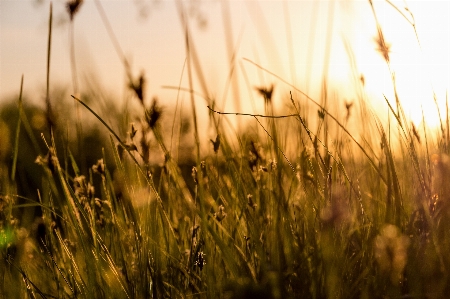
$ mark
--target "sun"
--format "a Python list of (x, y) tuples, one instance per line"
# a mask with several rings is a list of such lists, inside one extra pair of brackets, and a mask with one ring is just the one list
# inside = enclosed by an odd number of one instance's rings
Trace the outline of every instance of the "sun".
[[(382, 113), (387, 110), (386, 99), (395, 105), (396, 93), (406, 115), (416, 126), (424, 123), (430, 128), (435, 128), (440, 125), (441, 119), (445, 119), (447, 113), (446, 102), (448, 86), (450, 81), (449, 47), (450, 41), (450, 24), (449, 20), (450, 2), (431, 2), (417, 1), (409, 3), (407, 7), (402, 5), (394, 7), (387, 2), (374, 2), (374, 9), (389, 51), (389, 60), (386, 62), (385, 52), (380, 53), (379, 46), (376, 41), (377, 29), (373, 15), (365, 14), (354, 22), (362, 22), (361, 29), (355, 32), (352, 39), (356, 57), (361, 72), (366, 79), (366, 89), (371, 97), (372, 105), (377, 112)], [(366, 9), (358, 5), (357, 11), (368, 13)], [(372, 33), (372, 40), (367, 39), (367, 30)]]

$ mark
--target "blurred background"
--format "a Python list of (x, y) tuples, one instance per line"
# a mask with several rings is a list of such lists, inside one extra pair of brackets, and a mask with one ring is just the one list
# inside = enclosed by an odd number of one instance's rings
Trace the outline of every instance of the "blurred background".
[[(229, 111), (252, 112), (264, 112), (262, 103), (251, 106), (250, 98), (256, 94), (255, 87), (275, 84), (274, 103), (280, 106), (291, 88), (273, 76), (257, 68), (251, 61), (269, 70), (315, 99), (319, 98), (324, 79), (340, 98), (350, 103), (356, 96), (355, 82), (362, 79), (365, 91), (375, 110), (383, 114), (389, 110), (382, 95), (394, 102), (390, 71), (376, 45), (377, 27), (369, 1), (350, 0), (332, 1), (218, 1), (204, 0), (179, 1), (133, 0), (84, 1), (73, 21), (73, 51), (75, 59), (77, 83), (74, 83), (70, 55), (70, 18), (66, 8), (66, 1), (53, 1), (53, 29), (51, 51), (50, 88), (73, 94), (78, 84), (79, 91), (94, 89), (107, 97), (107, 103), (111, 105), (120, 104), (127, 98), (129, 84), (123, 62), (102, 18), (102, 10), (134, 77), (145, 74), (146, 102), (157, 96), (168, 106), (175, 104), (178, 92), (170, 87), (189, 87), (185, 66), (186, 54), (185, 37), (181, 12), (185, 13), (206, 86), (201, 86), (198, 74), (194, 74), (194, 90), (215, 100), (218, 108)], [(391, 51), (390, 58), (391, 69), (396, 75), (398, 92), (406, 113), (411, 116), (416, 125), (421, 123), (423, 107), (428, 125), (437, 125), (438, 119), (433, 97), (433, 91), (443, 112), (450, 75), (449, 59), (450, 47), (450, 3), (446, 1), (373, 1), (375, 12)], [(45, 96), (49, 9), (50, 0), (0, 0), (0, 99), (3, 103), (11, 99), (17, 99), (22, 73), (24, 76), (24, 93), (30, 101), (43, 105)], [(206, 103), (199, 100), (200, 111), (206, 112)], [(178, 97), (182, 100), (189, 97), (188, 93), (181, 93)]]

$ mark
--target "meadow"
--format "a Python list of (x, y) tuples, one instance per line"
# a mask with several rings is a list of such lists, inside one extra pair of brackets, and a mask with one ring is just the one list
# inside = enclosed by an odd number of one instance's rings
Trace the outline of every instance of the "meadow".
[[(134, 75), (125, 57), (121, 57), (127, 76), (128, 94), (135, 108), (110, 106), (95, 89), (75, 91), (51, 89), (48, 73), (44, 108), (30, 105), (21, 86), (19, 98), (0, 108), (0, 297), (5, 298), (445, 298), (450, 291), (450, 184), (450, 140), (449, 111), (440, 111), (439, 127), (431, 133), (425, 120), (417, 127), (406, 117), (399, 99), (386, 99), (389, 109), (388, 115), (379, 115), (367, 106), (363, 76), (353, 84), (359, 96), (354, 102), (337, 105), (324, 77), (321, 99), (314, 99), (257, 63), (253, 66), (284, 82), (287, 91), (282, 99), (286, 106), (282, 113), (274, 107), (274, 85), (248, 87), (264, 106), (264, 115), (219, 110), (214, 100), (193, 89), (193, 73), (200, 73), (186, 21), (186, 71), (191, 86), (178, 88), (192, 100), (183, 113), (171, 115), (161, 100), (147, 98), (145, 92), (146, 77)], [(376, 42), (377, 50), (389, 67), (391, 50), (378, 23)], [(82, 1), (69, 1), (67, 8), (73, 22)], [(214, 137), (206, 139), (199, 124), (201, 118), (215, 132)], [(208, 107), (208, 115), (199, 115), (193, 97)], [(51, 61), (52, 14), (50, 9), (48, 67)], [(239, 131), (233, 130), (232, 119), (239, 119), (244, 124)], [(393, 90), (396, 86), (395, 75), (391, 73)]]

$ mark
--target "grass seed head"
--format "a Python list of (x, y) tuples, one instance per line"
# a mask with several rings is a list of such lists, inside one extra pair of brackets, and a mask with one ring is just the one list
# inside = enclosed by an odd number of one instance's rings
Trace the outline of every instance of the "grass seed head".
[(92, 169), (94, 173), (98, 173), (102, 175), (105, 174), (105, 165), (103, 159), (99, 159), (96, 164), (92, 166)]
[(201, 251), (199, 251), (196, 257), (195, 264), (200, 270), (202, 270), (204, 266), (205, 264), (206, 266), (205, 254)]
[(256, 210), (254, 209), (258, 206), (257, 205), (253, 200), (253, 195), (249, 194), (247, 196), (248, 206), (254, 210)]
[(248, 155), (249, 165), (252, 170), (258, 170), (254, 168), (256, 168), (259, 162), (260, 162), (263, 160), (263, 156), (261, 152), (259, 144), (255, 142), (252, 139), (249, 144), (249, 150)]
[(197, 168), (195, 166), (191, 168), (193, 169), (192, 170), (191, 175), (193, 179), (195, 184), (199, 183), (198, 182)]
[(140, 102), (143, 107), (144, 105), (144, 91), (146, 83), (146, 80), (143, 72), (142, 72), (136, 82), (133, 82), (134, 80), (129, 83), (129, 88), (133, 90)]
[(222, 205), (219, 206), (219, 211), (216, 213), (214, 213), (214, 217), (215, 217), (217, 221), (221, 222), (227, 215), (227, 213), (225, 211), (225, 207)]
[(149, 128), (154, 129), (157, 123), (160, 119), (162, 115), (163, 109), (158, 104), (158, 100), (154, 97), (151, 107), (145, 111), (145, 118)]
[(417, 140), (420, 145), (421, 143), (421, 139), (416, 127), (413, 122), (412, 124), (411, 122), (412, 130), (413, 134), (416, 139)]
[(210, 140), (213, 145), (214, 152), (217, 153), (219, 149), (220, 145), (220, 134), (217, 134), (215, 141), (211, 139)]
[(93, 186), (88, 182), (87, 181), (85, 176), (81, 175), (82, 176), (75, 177), (74, 180), (73, 186), (75, 195), (80, 199), (81, 203), (88, 203), (89, 199), (93, 198), (95, 191), (94, 186)]
[(376, 38), (375, 37), (375, 41), (377, 44), (377, 50), (383, 57), (388, 64), (390, 61), (390, 55), (389, 57), (391, 50), (390, 52), (391, 45), (385, 41), (384, 35), (381, 28), (378, 25), (378, 34)]
[(257, 87), (256, 90), (260, 93), (258, 94), (262, 95), (266, 104), (271, 103), (272, 99), (272, 98), (274, 87), (272, 84), (269, 88), (263, 87)]
[(353, 105), (353, 102), (348, 102), (346, 100), (345, 104), (346, 112), (347, 112), (346, 115), (346, 119), (347, 121), (350, 117), (351, 113), (351, 109)]
[(360, 77), (360, 81), (363, 87), (364, 85), (365, 87), (365, 78), (363, 74), (361, 74)]
[(74, 17), (79, 10), (83, 2), (83, 0), (69, 0), (68, 2), (67, 0), (66, 7), (68, 12), (70, 16), (70, 20), (72, 21)]
[(54, 173), (58, 166), (58, 159), (57, 159), (55, 151), (53, 147), (50, 147), (48, 152), (46, 156), (44, 157), (40, 156), (40, 155), (36, 158), (35, 163), (37, 163), (39, 165), (46, 167), (53, 173)]
[(128, 132), (130, 136), (130, 138), (132, 141), (135, 136), (137, 132), (137, 129), (135, 128), (134, 123), (131, 123), (131, 130), (132, 131)]

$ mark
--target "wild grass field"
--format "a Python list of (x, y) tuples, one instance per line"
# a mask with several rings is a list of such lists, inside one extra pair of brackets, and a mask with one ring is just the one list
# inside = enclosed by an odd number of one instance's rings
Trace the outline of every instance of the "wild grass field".
[[(379, 115), (367, 107), (363, 77), (355, 86), (360, 98), (335, 109), (324, 78), (322, 98), (313, 100), (295, 86), (286, 83), (288, 91), (283, 99), (287, 107), (284, 114), (274, 114), (273, 85), (252, 87), (265, 107), (264, 114), (252, 115), (218, 110), (213, 99), (200, 99), (210, 108), (207, 116), (198, 115), (195, 105), (187, 106), (184, 116), (171, 116), (161, 101), (145, 99), (145, 78), (134, 75), (126, 59), (121, 57), (128, 77), (127, 86), (137, 109), (125, 109), (98, 100), (102, 96), (92, 90), (71, 92), (52, 90), (47, 77), (45, 109), (31, 106), (20, 87), (20, 96), (0, 109), (0, 297), (5, 298), (446, 298), (450, 292), (450, 135), (448, 110), (440, 112), (439, 128), (431, 134), (425, 121), (417, 128), (405, 115), (399, 99), (386, 99), (390, 109), (387, 115)], [(192, 74), (201, 70), (195, 62), (189, 32), (186, 27), (187, 74), (191, 86), (180, 88), (180, 92), (187, 92), (193, 102), (201, 91), (192, 90)], [(378, 23), (377, 49), (389, 67), (390, 48)], [(213, 139), (205, 141), (198, 123), (202, 117), (216, 133)], [(231, 130), (229, 119), (233, 116), (249, 123), (238, 132)], [(68, 1), (67, 8), (73, 22), (82, 1)], [(52, 13), (50, 9), (48, 66), (51, 62)], [(391, 73), (393, 90), (396, 85), (395, 76)], [(357, 129), (348, 126), (351, 118)], [(266, 72), (265, 66), (254, 65)]]

